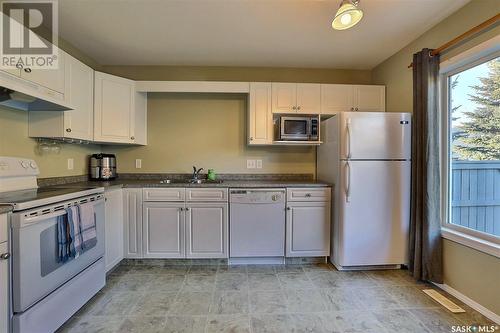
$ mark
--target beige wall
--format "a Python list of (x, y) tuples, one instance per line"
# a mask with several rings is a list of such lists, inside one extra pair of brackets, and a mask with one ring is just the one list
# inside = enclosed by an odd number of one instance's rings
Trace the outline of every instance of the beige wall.
[[(412, 54), (424, 48), (435, 48), (488, 19), (500, 11), (500, 0), (472, 0), (471, 2), (441, 22), (372, 70), (373, 83), (386, 85), (387, 97), (387, 110), (394, 112), (403, 111), (412, 112), (412, 71), (406, 67), (412, 60)], [(444, 282), (497, 314), (500, 314), (500, 282), (500, 259), (477, 251), (459, 244), (445, 240), (443, 257), (444, 263)], [(447, 58), (494, 36), (500, 34), (499, 26), (471, 39), (466, 43), (443, 55), (442, 60)]]
[[(496, 0), (472, 0), (471, 2), (429, 30), (395, 54), (373, 69), (372, 74), (373, 84), (386, 84), (386, 105), (387, 111), (394, 112), (412, 112), (412, 69), (407, 67), (412, 61), (412, 55), (423, 48), (436, 48), (495, 15), (500, 12), (500, 1)], [(499, 26), (470, 40), (462, 46), (443, 55), (442, 60), (464, 49), (469, 48), (479, 43), (500, 33), (500, 26)]]
[(187, 81), (191, 80), (198, 81), (244, 81), (257, 82), (261, 81), (268, 82), (302, 82), (367, 84), (371, 84), (371, 71), (367, 70), (318, 69), (296, 68), (277, 68), (255, 67), (207, 67), (185, 66), (102, 66), (100, 70), (108, 73), (125, 77), (136, 80), (172, 80)]
[[(101, 151), (100, 146), (94, 145), (61, 144), (61, 152), (58, 154), (46, 154), (42, 155), (38, 153), (36, 148), (37, 144), (36, 140), (28, 138), (28, 111), (16, 110), (0, 107), (0, 156), (24, 157), (34, 159), (38, 164), (41, 171), (40, 177), (48, 177), (78, 175), (87, 174), (87, 155)], [(67, 158), (74, 158), (74, 170), (67, 170)]]
[[(103, 151), (117, 153), (118, 172), (144, 172), (159, 173), (163, 172), (188, 173), (192, 171), (192, 164), (206, 169), (211, 168), (220, 173), (315, 173), (315, 147), (247, 147), (246, 142), (246, 95), (218, 94), (180, 94), (156, 93), (148, 95), (148, 146), (142, 147), (104, 146)], [(263, 159), (263, 169), (246, 169), (246, 158)], [(142, 169), (135, 169), (135, 158), (142, 158)]]

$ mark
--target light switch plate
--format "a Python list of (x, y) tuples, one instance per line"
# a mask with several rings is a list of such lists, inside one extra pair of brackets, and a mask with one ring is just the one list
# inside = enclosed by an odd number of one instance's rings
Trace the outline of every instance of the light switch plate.
[(142, 159), (136, 159), (135, 162), (135, 168), (138, 169), (142, 168)]
[(256, 161), (256, 168), (258, 169), (262, 169), (262, 161), (263, 160), (259, 159), (257, 160)]
[(67, 161), (67, 169), (69, 170), (73, 170), (74, 168), (74, 159), (72, 158), (68, 158)]
[(256, 160), (249, 159), (248, 161), (247, 159), (247, 169), (255, 169), (256, 167)]

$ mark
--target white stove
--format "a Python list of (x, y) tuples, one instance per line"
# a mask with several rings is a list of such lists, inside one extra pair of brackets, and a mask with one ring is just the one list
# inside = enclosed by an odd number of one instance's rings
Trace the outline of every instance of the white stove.
[[(0, 203), (12, 205), (14, 210), (10, 217), (11, 263), (12, 316), (11, 325), (13, 333), (35, 332), (39, 333), (54, 332), (105, 285), (104, 246), (105, 215), (104, 210), (104, 188), (65, 188), (61, 186), (56, 187), (38, 188), (37, 181), (39, 170), (36, 162), (30, 159), (9, 157), (0, 157)], [(67, 214), (66, 208), (90, 202), (93, 206), (96, 222), (96, 241), (81, 254), (64, 262), (58, 261), (58, 220)]]

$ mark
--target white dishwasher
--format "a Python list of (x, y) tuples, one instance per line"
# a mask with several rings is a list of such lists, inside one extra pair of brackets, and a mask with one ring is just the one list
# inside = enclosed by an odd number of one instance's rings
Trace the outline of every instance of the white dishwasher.
[(285, 253), (285, 189), (269, 188), (271, 189), (234, 189), (230, 190), (230, 258), (269, 257), (284, 257)]

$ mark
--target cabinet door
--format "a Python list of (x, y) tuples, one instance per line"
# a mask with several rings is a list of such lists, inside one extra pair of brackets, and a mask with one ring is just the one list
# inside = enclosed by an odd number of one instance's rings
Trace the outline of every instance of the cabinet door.
[(297, 104), (297, 83), (272, 83), (272, 98), (273, 102), (272, 111), (274, 113), (295, 113)]
[(272, 92), (271, 83), (252, 82), (254, 83), (250, 83), (249, 106), (248, 116), (249, 134), (249, 139), (248, 143), (251, 145), (264, 144), (271, 144), (273, 140), (273, 133), (272, 102), (271, 95), (272, 97)]
[(93, 125), (94, 105), (94, 70), (76, 59), (68, 55), (66, 58), (65, 71), (65, 82), (66, 86), (65, 93), (65, 100), (75, 109), (64, 112), (64, 137), (92, 141), (93, 137), (94, 123)]
[(339, 112), (350, 111), (354, 111), (354, 102), (353, 98), (354, 96), (353, 89), (353, 85), (331, 84), (321, 84), (321, 114), (330, 115), (335, 114)]
[(286, 242), (286, 256), (291, 257), (324, 256), (328, 256), (330, 248), (330, 202), (294, 202), (288, 204), (286, 222), (287, 233)]
[(187, 258), (228, 258), (228, 240), (227, 236), (228, 232), (228, 203), (191, 203), (186, 206), (186, 252)]
[(123, 259), (123, 193), (122, 189), (118, 189), (105, 192), (106, 201), (105, 202), (105, 261), (106, 271), (109, 271)]
[(135, 104), (134, 100), (135, 90), (135, 86), (134, 81), (99, 72), (95, 72), (94, 121), (94, 137), (95, 141), (115, 143), (134, 143), (134, 121), (135, 117), (134, 110)]
[[(21, 71), (21, 78), (32, 82), (61, 94), (65, 94), (65, 60), (66, 56), (65, 52), (59, 49), (58, 52), (58, 68), (52, 69), (42, 69), (30, 68), (25, 66)], [(57, 48), (55, 45), (52, 47)]]
[(319, 114), (320, 112), (321, 93), (320, 84), (306, 83), (298, 83), (297, 86), (297, 112), (305, 114)]
[(184, 258), (185, 254), (185, 222), (184, 203), (152, 202), (143, 202), (143, 254), (144, 258)]
[[(0, 332), (9, 332), (9, 277), (9, 261), (0, 259)], [(0, 254), (8, 253), (8, 244), (9, 243), (5, 242), (0, 244)]]
[(355, 103), (356, 111), (375, 112), (385, 112), (385, 86), (365, 85), (359, 85), (354, 87), (355, 97)]
[(142, 216), (143, 212), (142, 205), (142, 189), (128, 189), (124, 190), (124, 256), (127, 258), (142, 258)]

